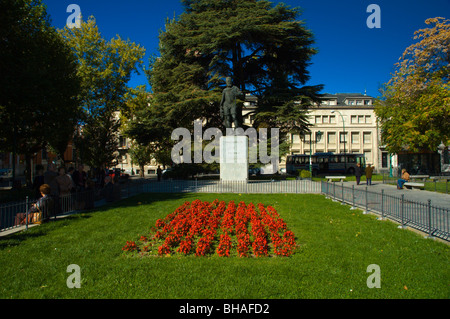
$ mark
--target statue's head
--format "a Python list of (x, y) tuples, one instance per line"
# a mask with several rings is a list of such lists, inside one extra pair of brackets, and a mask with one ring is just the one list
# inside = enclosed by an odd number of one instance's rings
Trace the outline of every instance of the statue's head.
[(226, 85), (228, 86), (232, 86), (232, 81), (231, 77), (227, 77), (226, 80)]

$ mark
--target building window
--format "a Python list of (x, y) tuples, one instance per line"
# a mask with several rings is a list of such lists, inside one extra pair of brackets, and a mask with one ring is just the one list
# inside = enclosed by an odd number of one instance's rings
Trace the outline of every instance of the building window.
[(328, 132), (327, 139), (327, 143), (330, 144), (336, 144), (336, 133), (334, 132)]
[(324, 116), (323, 115), (322, 120), (324, 124), (328, 124), (329, 122), (329, 117), (328, 116)]
[(359, 132), (352, 132), (351, 135), (351, 143), (354, 144), (359, 144), (360, 141), (359, 136)]
[(358, 124), (363, 124), (365, 122), (364, 117), (363, 115), (359, 115), (358, 118)]
[(298, 134), (293, 134), (292, 137), (292, 143), (300, 143), (300, 138)]
[(355, 105), (355, 101), (353, 100), (348, 100), (348, 105)]
[(315, 116), (315, 124), (320, 124), (321, 122), (321, 116)]
[(329, 122), (333, 124), (337, 123), (336, 122), (336, 119), (335, 115), (331, 115), (329, 118)]
[(382, 168), (388, 168), (388, 154), (387, 152), (383, 152), (382, 154), (381, 163)]
[(366, 115), (365, 118), (365, 123), (368, 124), (372, 123), (372, 120), (370, 115)]
[(364, 100), (364, 105), (371, 105), (371, 100)]
[(450, 162), (449, 149), (446, 147), (443, 152), (443, 158), (444, 164), (450, 164)]
[(122, 136), (120, 136), (119, 139), (119, 147), (124, 148), (126, 147), (127, 143), (126, 138)]
[(346, 143), (347, 141), (347, 132), (343, 133), (345, 132), (341, 132), (340, 135), (340, 143)]
[(368, 163), (372, 164), (372, 151), (370, 150), (366, 150), (368, 151), (364, 151), (364, 155), (365, 157), (366, 163)]
[(364, 132), (363, 135), (363, 143), (366, 144), (371, 144), (372, 142), (372, 136), (371, 132)]
[(361, 100), (357, 100), (356, 103), (356, 105), (363, 105), (363, 101)]
[(319, 132), (316, 132), (315, 135), (315, 139), (316, 143), (322, 143), (323, 141), (323, 133), (319, 134)]
[(351, 124), (356, 124), (357, 122), (357, 116), (356, 115), (352, 115), (351, 118)]

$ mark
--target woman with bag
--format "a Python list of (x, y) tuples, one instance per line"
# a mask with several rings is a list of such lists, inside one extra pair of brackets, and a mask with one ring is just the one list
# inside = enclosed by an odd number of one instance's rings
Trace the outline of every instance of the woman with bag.
[[(32, 205), (28, 212), (28, 223), (40, 224), (44, 221), (48, 219), (48, 213), (51, 208), (52, 204), (52, 200), (50, 196), (50, 192), (51, 190), (49, 184), (44, 184), (39, 188), (42, 197), (37, 200), (37, 202)], [(27, 213), (20, 213), (16, 215), (15, 225), (23, 225), (27, 223), (26, 218), (27, 220)]]

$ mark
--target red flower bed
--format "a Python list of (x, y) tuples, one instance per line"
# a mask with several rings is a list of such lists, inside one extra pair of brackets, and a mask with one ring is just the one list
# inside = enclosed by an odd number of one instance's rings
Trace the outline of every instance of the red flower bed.
[(158, 219), (149, 236), (141, 236), (138, 242), (127, 241), (126, 245), (121, 249), (125, 251), (137, 251), (143, 255), (157, 255), (161, 256), (174, 254), (203, 256), (210, 255), (215, 252), (222, 257), (238, 256), (243, 257), (253, 256), (258, 257), (274, 255), (279, 256), (290, 256), (294, 253), (296, 246), (295, 236), (293, 232), (287, 229), (287, 225), (273, 207), (259, 203), (255, 206), (252, 202), (247, 205), (241, 201), (237, 207), (233, 200), (228, 203), (216, 200), (211, 203), (198, 200), (192, 202), (186, 202), (163, 219)]

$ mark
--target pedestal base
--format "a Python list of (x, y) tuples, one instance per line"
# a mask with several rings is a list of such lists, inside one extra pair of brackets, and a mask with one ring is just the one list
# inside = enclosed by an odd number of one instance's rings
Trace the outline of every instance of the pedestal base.
[(248, 181), (248, 136), (222, 136), (220, 139), (220, 177), (221, 181)]

